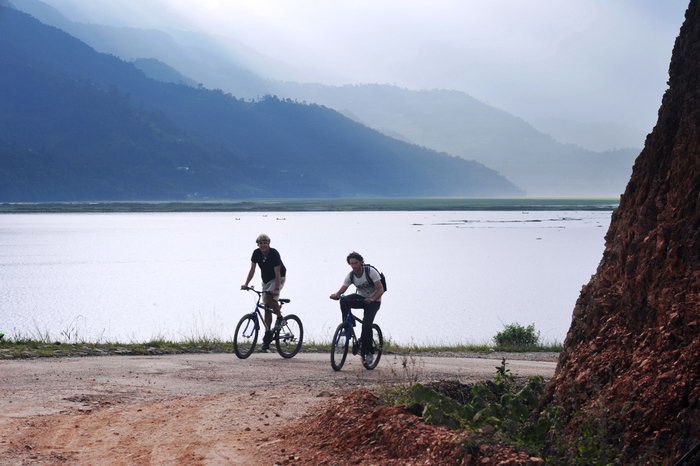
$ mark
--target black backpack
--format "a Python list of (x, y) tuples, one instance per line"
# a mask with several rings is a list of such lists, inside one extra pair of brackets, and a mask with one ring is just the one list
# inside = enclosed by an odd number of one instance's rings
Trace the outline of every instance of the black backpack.
[[(375, 267), (369, 264), (364, 264), (364, 273), (368, 280), (370, 280), (369, 275), (369, 269), (370, 267), (374, 269), (380, 276), (380, 280), (381, 282), (385, 292), (387, 291), (386, 279), (384, 274), (381, 272)], [(354, 273), (350, 271), (350, 280), (354, 285)]]

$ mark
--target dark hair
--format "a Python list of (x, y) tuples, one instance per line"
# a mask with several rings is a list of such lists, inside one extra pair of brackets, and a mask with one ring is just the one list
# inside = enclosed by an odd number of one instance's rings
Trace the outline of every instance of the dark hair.
[(353, 251), (347, 256), (346, 261), (349, 263), (351, 259), (355, 259), (362, 263), (364, 263), (364, 260), (362, 256), (358, 253)]

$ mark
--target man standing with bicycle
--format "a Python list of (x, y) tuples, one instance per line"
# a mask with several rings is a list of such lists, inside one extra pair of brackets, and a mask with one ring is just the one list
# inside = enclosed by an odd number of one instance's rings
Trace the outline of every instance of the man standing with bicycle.
[[(256, 240), (258, 248), (253, 251), (251, 258), (251, 266), (245, 282), (240, 289), (247, 289), (250, 282), (254, 275), (257, 264), (260, 268), (263, 285), (262, 291), (266, 292), (264, 296), (265, 312), (264, 318), (267, 328), (271, 328), (272, 318), (272, 312), (276, 313), (278, 323), (282, 319), (279, 302), (277, 300), (284, 285), (286, 277), (286, 269), (279, 253), (276, 249), (270, 247), (270, 237), (265, 234), (260, 234)], [(267, 330), (263, 338), (263, 342), (260, 352), (267, 352), (271, 343), (273, 332), (272, 330)]]
[[(371, 366), (374, 359), (372, 344), (372, 326), (375, 317), (381, 305), (381, 297), (385, 290), (382, 284), (379, 272), (373, 266), (365, 266), (363, 257), (358, 252), (351, 252), (346, 259), (352, 270), (346, 277), (338, 291), (330, 295), (330, 299), (339, 300), (343, 321), (351, 309), (360, 309), (364, 310), (361, 338), (361, 354), (367, 366)], [(345, 296), (343, 294), (352, 284), (356, 285), (356, 293)]]

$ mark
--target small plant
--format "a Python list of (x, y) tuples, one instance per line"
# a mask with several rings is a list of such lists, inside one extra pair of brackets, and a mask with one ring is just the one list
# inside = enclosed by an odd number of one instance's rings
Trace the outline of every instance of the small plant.
[(562, 426), (563, 412), (560, 406), (549, 406), (542, 411), (536, 412), (546, 384), (541, 376), (531, 377), (525, 382), (519, 382), (507, 367), (505, 359), (503, 359), (492, 381), (465, 386), (463, 390), (456, 390), (454, 385), (443, 384), (436, 388), (416, 383), (412, 385), (385, 391), (384, 401), (403, 406), (411, 412), (421, 416), (426, 423), (442, 425), (464, 430), (463, 448), (473, 453), (483, 442), (494, 441), (509, 444), (544, 458), (548, 464), (581, 466), (595, 464), (617, 464), (620, 454), (620, 427), (608, 425), (607, 417), (602, 410), (599, 415), (579, 413), (575, 420), (574, 435), (565, 435)]
[(535, 330), (534, 324), (524, 327), (519, 323), (505, 325), (503, 330), (495, 335), (493, 339), (496, 344), (497, 349), (504, 350), (526, 350), (538, 345), (540, 338), (540, 332)]
[[(609, 425), (603, 409), (596, 414), (579, 412), (573, 416), (573, 434), (566, 438), (562, 433), (562, 429), (551, 429), (548, 435), (547, 458), (548, 464), (556, 465), (577, 466), (619, 464), (619, 458), (622, 452), (620, 443), (622, 427)], [(545, 416), (552, 414), (547, 410), (541, 414)], [(642, 458), (642, 451), (636, 453)], [(638, 464), (647, 464), (645, 461)]]
[(464, 395), (462, 402), (421, 384), (415, 384), (406, 391), (394, 394), (394, 399), (413, 412), (420, 413), (426, 423), (445, 425), (454, 428), (461, 428), (473, 433), (479, 429), (488, 426), (507, 442), (537, 452), (541, 451), (545, 436), (552, 426), (552, 420), (545, 417), (533, 417), (532, 415), (544, 390), (544, 379), (540, 377), (532, 377), (523, 384), (518, 382), (507, 367), (503, 358), (493, 381), (472, 385)]

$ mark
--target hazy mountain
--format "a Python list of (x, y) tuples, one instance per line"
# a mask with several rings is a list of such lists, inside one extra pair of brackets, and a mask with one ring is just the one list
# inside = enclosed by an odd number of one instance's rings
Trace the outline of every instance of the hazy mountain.
[(248, 68), (244, 60), (262, 62), (265, 58), (256, 56), (255, 52), (248, 49), (242, 44), (235, 44), (243, 57), (236, 57), (209, 36), (189, 31), (174, 30), (170, 31), (78, 23), (69, 20), (58, 10), (38, 0), (10, 0), (17, 9), (28, 13), (46, 24), (54, 26), (85, 42), (97, 51), (115, 55), (129, 61), (145, 58), (153, 58), (177, 70), (191, 80), (210, 88), (218, 88), (242, 98), (254, 98), (269, 94), (268, 83)]
[[(236, 45), (249, 60), (233, 58), (214, 41), (201, 34), (177, 32), (170, 33), (73, 23), (61, 17), (59, 13), (36, 0), (13, 0), (16, 4), (55, 25), (71, 32), (99, 50), (108, 51), (128, 60), (138, 57), (150, 56), (209, 88), (218, 88), (242, 98), (273, 94), (286, 98), (320, 104), (334, 109), (353, 119), (394, 138), (478, 162), (501, 173), (532, 196), (618, 196), (624, 189), (639, 150), (632, 148), (596, 153), (577, 146), (562, 144), (535, 129), (528, 122), (477, 100), (462, 92), (442, 90), (414, 91), (387, 85), (355, 85), (339, 87), (267, 81), (249, 70), (243, 63), (261, 63), (241, 44)], [(149, 76), (168, 82), (178, 81), (147, 70)], [(184, 46), (187, 42), (198, 46)]]
[(113, 56), (99, 53), (77, 39), (17, 11), (0, 6), (0, 154), (0, 201), (278, 197), (388, 196), (516, 196), (522, 192), (503, 177), (481, 165), (396, 140), (357, 123), (328, 108), (272, 98), (246, 102), (220, 91), (154, 81), (133, 65)]
[(278, 94), (301, 100), (323, 104), (384, 133), (403, 140), (479, 162), (496, 170), (526, 190), (529, 195), (556, 196), (582, 196), (602, 195), (617, 196), (623, 191), (631, 173), (633, 162), (639, 152), (636, 148), (605, 152), (594, 152), (576, 146), (562, 144), (537, 130), (524, 120), (485, 104), (461, 92), (444, 90), (414, 91), (387, 85), (352, 85), (333, 87), (314, 84), (282, 83), (275, 88)]
[(138, 58), (132, 61), (135, 66), (146, 74), (149, 78), (168, 83), (182, 84), (190, 86), (197, 86), (197, 83), (191, 79), (182, 75), (180, 72), (164, 63), (154, 58)]

